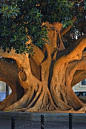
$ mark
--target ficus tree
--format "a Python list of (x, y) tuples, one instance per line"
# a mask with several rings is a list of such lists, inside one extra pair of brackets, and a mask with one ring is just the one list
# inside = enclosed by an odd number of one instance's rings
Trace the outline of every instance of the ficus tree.
[(55, 111), (78, 110), (85, 110), (85, 105), (75, 94), (72, 89), (75, 84), (86, 78), (86, 50), (85, 52), (86, 44), (86, 2), (83, 0), (74, 1), (72, 0), (54, 0), (56, 1), (48, 0), (0, 0), (0, 60), (0, 80), (5, 82), (9, 85), (12, 90), (12, 92), (5, 100), (0, 103), (0, 110), (9, 111)]

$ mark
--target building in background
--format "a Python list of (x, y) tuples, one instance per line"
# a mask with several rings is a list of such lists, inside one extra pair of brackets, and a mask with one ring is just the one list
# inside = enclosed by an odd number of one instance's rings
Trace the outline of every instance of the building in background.
[(84, 79), (84, 80), (78, 83), (72, 88), (75, 93), (80, 93), (78, 94), (86, 93), (86, 79)]
[(84, 79), (84, 80), (80, 82), (77, 84), (72, 88), (75, 93), (82, 102), (86, 103), (86, 79)]
[(12, 92), (10, 87), (4, 82), (0, 81), (0, 103), (2, 101)]

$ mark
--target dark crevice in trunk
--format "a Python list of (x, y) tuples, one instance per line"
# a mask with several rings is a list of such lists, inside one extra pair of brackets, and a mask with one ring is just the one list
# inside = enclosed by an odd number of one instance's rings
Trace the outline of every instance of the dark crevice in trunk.
[(21, 86), (19, 82), (16, 82), (16, 87), (17, 99), (18, 101), (21, 97), (22, 99), (22, 97), (24, 94), (24, 88), (22, 87)]
[(49, 70), (49, 74), (48, 81), (48, 87), (50, 91), (50, 85), (52, 77), (53, 73), (52, 75), (53, 71), (53, 67), (55, 62), (54, 59), (51, 63)]

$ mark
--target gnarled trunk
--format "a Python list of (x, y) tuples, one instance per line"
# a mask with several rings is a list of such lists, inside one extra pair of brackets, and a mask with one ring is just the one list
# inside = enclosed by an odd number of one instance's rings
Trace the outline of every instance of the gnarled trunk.
[[(11, 110), (22, 111), (59, 111), (74, 110), (78, 110), (85, 105), (84, 103), (80, 101), (73, 91), (72, 86), (86, 77), (84, 73), (86, 71), (86, 67), (84, 64), (86, 59), (86, 55), (84, 51), (83, 51), (86, 46), (86, 38), (83, 39), (78, 42), (75, 46), (70, 49), (64, 50), (64, 46), (62, 42), (60, 33), (61, 27), (57, 26), (60, 25), (55, 23), (52, 26), (54, 27), (54, 31), (50, 30), (49, 33), (50, 44), (45, 44), (45, 45), (42, 50), (37, 47), (33, 44), (33, 50), (35, 53), (34, 57), (28, 58), (28, 54), (17, 54), (16, 55), (15, 50), (12, 49), (10, 53), (5, 52), (5, 54), (1, 49), (0, 53), (0, 57), (1, 56), (5, 58), (11, 58), (15, 60), (17, 65), (14, 68), (13, 64), (6, 64), (6, 67), (0, 67), (1, 68), (0, 73), (0, 80), (1, 80), (7, 83), (12, 89), (12, 94), (5, 99), (1, 104), (0, 102), (0, 110), (11, 111)], [(58, 36), (56, 35), (59, 35), (60, 41), (60, 46), (58, 49)], [(50, 29), (51, 26), (48, 22), (47, 25)], [(2, 59), (0, 65), (4, 64), (4, 60), (3, 62)], [(85, 76), (80, 79), (80, 75)], [(79, 78), (78, 81), (74, 81), (77, 79), (75, 78)], [(7, 101), (9, 101), (9, 104), (7, 104)], [(3, 72), (5, 72), (4, 76)], [(81, 72), (76, 72), (79, 71)]]

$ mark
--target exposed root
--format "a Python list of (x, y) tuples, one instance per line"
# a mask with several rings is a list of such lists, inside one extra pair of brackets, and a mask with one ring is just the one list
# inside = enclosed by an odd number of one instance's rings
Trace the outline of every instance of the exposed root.
[(25, 107), (27, 103), (28, 97), (28, 95), (30, 91), (28, 90), (21, 99), (16, 102), (13, 104), (4, 109), (4, 111), (11, 111), (16, 109)]
[(37, 91), (35, 96), (32, 101), (28, 106), (28, 108), (34, 107), (33, 106), (36, 102), (40, 95), (42, 91), (41, 85), (40, 87), (39, 85), (38, 91)]
[(7, 98), (0, 103), (0, 110), (3, 110), (7, 107), (14, 103), (17, 99), (16, 94), (12, 92)]
[[(66, 93), (65, 95), (65, 92), (60, 92), (58, 96), (56, 93), (57, 93), (54, 89), (53, 92), (53, 99), (52, 99), (49, 89), (46, 87), (44, 87), (38, 86), (38, 88), (36, 92), (34, 87), (29, 87), (29, 91), (28, 89), (27, 91), (22, 98), (15, 103), (11, 105), (6, 107), (4, 110), (5, 111), (19, 111), (24, 112), (24, 111), (28, 112), (35, 111), (74, 111), (74, 109), (76, 110), (81, 109), (78, 111), (86, 111), (86, 105), (82, 106), (84, 105), (79, 105), (81, 104), (83, 103), (79, 103), (78, 105), (75, 106), (77, 107), (75, 107), (71, 104), (74, 103), (74, 105), (78, 103), (79, 101), (78, 102), (76, 98), (75, 100), (73, 96), (72, 100), (69, 95), (69, 94)], [(35, 95), (34, 93), (35, 91)], [(66, 100), (66, 104), (65, 102)]]
[[(51, 94), (47, 86), (37, 85), (37, 88), (31, 87), (33, 86), (29, 87), (29, 88), (22, 98), (16, 102), (9, 106), (9, 105), (4, 108), (4, 111), (20, 111), (24, 112), (24, 111), (28, 112), (33, 111), (67, 111), (76, 110), (80, 109), (80, 111), (85, 111), (86, 109), (86, 105), (84, 106), (83, 107), (83, 103), (78, 99), (76, 95), (74, 95), (70, 89), (66, 87), (66, 88), (62, 86), (62, 89), (60, 85), (60, 90), (57, 90), (56, 87), (53, 87), (52, 92), (52, 97)], [(71, 95), (72, 94), (72, 97)]]
[(86, 114), (86, 103), (83, 107), (78, 110), (80, 113), (80, 111), (84, 111)]
[(79, 99), (75, 94), (71, 88), (68, 88), (67, 91), (67, 100), (70, 106), (73, 106), (71, 107), (75, 110), (79, 110), (82, 106), (83, 108), (84, 103), (80, 100)]
[[(60, 91), (58, 88), (58, 91), (55, 87), (57, 86), (53, 87), (52, 87), (51, 91), (53, 91), (51, 93), (53, 100), (55, 104), (59, 109), (59, 110), (63, 110), (64, 111), (72, 109), (72, 107), (65, 103), (63, 99), (63, 96), (61, 92), (61, 88)], [(64, 92), (63, 91), (63, 93), (64, 93)], [(66, 98), (65, 97), (65, 99), (66, 99)]]
[(34, 88), (33, 87), (29, 87), (29, 91), (28, 96), (27, 105), (30, 104), (31, 100), (32, 101), (34, 93)]
[(26, 110), (27, 112), (32, 111), (53, 111), (58, 110), (58, 109), (53, 102), (52, 98), (51, 97), (50, 93), (48, 89), (44, 90), (44, 88), (41, 92), (41, 93), (38, 99), (33, 107)]
[[(43, 90), (41, 88), (40, 91), (41, 89), (40, 93), (42, 94), (38, 94), (37, 92), (37, 94), (30, 105), (29, 105), (27, 110), (26, 108), (26, 112), (33, 111), (37, 111), (40, 107), (42, 104), (41, 98), (43, 97)], [(34, 102), (35, 104), (32, 108), (31, 106)]]

